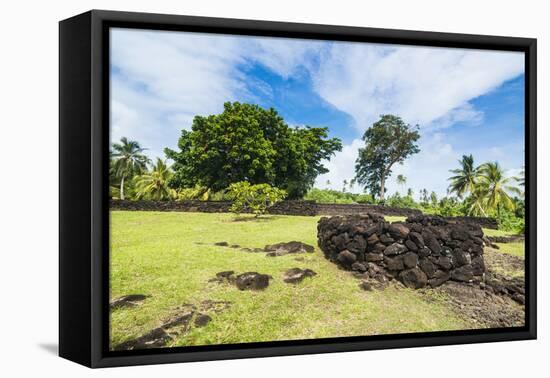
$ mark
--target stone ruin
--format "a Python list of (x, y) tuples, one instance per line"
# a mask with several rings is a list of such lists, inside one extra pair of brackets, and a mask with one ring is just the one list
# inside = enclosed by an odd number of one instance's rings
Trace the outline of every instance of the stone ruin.
[(486, 269), (483, 256), (483, 232), (479, 226), (470, 224), (451, 223), (440, 217), (435, 216), (415, 215), (409, 217), (403, 222), (388, 223), (381, 215), (371, 213), (364, 215), (338, 216), (321, 218), (318, 224), (318, 244), (326, 258), (347, 270), (355, 271), (367, 280), (362, 283), (367, 290), (371, 290), (371, 282), (384, 283), (395, 278), (410, 288), (436, 287), (449, 280), (461, 282), (483, 282)]

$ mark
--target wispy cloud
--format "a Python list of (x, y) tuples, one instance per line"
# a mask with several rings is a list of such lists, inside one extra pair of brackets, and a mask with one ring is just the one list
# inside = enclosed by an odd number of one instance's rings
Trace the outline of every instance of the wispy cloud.
[[(337, 130), (341, 134), (346, 134), (351, 141), (326, 165), (331, 172), (318, 178), (317, 185), (324, 186), (329, 179), (339, 190), (343, 180), (353, 178), (357, 150), (362, 144), (360, 136), (381, 114), (390, 113), (399, 115), (408, 123), (420, 125), (422, 131), (421, 146), (422, 152), (395, 169), (395, 174), (402, 173), (409, 177), (409, 186), (417, 189), (427, 187), (443, 194), (447, 186), (443, 177), (464, 151), (455, 147), (445, 132), (461, 124), (484, 125), (484, 110), (474, 107), (473, 100), (492, 91), (523, 72), (523, 55), (519, 53), (351, 43), (169, 32), (115, 29), (111, 35), (112, 56), (111, 93), (112, 97), (111, 136), (113, 142), (123, 136), (138, 140), (149, 149), (149, 155), (163, 157), (163, 147), (175, 147), (181, 131), (190, 127), (193, 117), (198, 114), (206, 115), (220, 112), (225, 101), (254, 101), (258, 97), (271, 98), (275, 89), (261, 78), (247, 74), (247, 68), (259, 63), (284, 80), (307, 78), (313, 85), (313, 91), (331, 106), (350, 115), (353, 125), (346, 130)], [(517, 158), (510, 159), (511, 168), (517, 168)], [(397, 189), (394, 180), (389, 180), (390, 191)], [(489, 156), (489, 152), (479, 149), (480, 156)], [(495, 146), (494, 151), (503, 151), (501, 146)], [(306, 122), (295, 118), (297, 125)], [(502, 161), (510, 154), (507, 150)]]
[(354, 117), (360, 130), (365, 130), (382, 114), (390, 113), (399, 115), (408, 122), (424, 127), (439, 119), (459, 116), (463, 117), (468, 116), (479, 117), (479, 113), (475, 111), (468, 105), (469, 101), (496, 88), (505, 81), (522, 73), (524, 68), (523, 54), (517, 53), (425, 47), (387, 46), (352, 43), (335, 44), (322, 55), (318, 72), (314, 74), (316, 88), (323, 98)]

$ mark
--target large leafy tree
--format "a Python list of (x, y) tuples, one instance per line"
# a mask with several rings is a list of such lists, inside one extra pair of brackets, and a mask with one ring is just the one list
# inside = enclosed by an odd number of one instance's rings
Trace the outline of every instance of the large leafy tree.
[(454, 175), (449, 178), (451, 182), (449, 186), (449, 192), (457, 194), (461, 199), (466, 193), (473, 193), (477, 185), (477, 181), (479, 177), (479, 167), (474, 167), (474, 159), (472, 155), (463, 155), (459, 162), (460, 168), (451, 170), (449, 171)]
[(173, 198), (175, 193), (173, 189), (169, 188), (168, 183), (172, 175), (170, 168), (165, 162), (158, 157), (156, 163), (152, 168), (152, 170), (141, 175), (135, 178), (137, 192), (135, 196), (139, 199), (166, 200)]
[(129, 141), (126, 137), (122, 137), (119, 143), (115, 143), (112, 145), (111, 156), (111, 172), (116, 178), (120, 179), (120, 199), (125, 200), (124, 192), (125, 182), (135, 176), (140, 174), (146, 170), (148, 162), (151, 161), (142, 153), (146, 150), (136, 141)]
[(342, 148), (340, 140), (328, 137), (327, 128), (315, 128), (311, 127), (293, 128), (289, 127), (274, 109), (264, 109), (256, 105), (234, 102), (224, 104), (224, 110), (221, 114), (206, 116), (196, 116), (193, 120), (191, 131), (184, 130), (178, 142), (179, 151), (165, 149), (166, 156), (174, 161), (173, 167), (174, 175), (170, 181), (171, 188), (183, 188), (201, 185), (216, 191), (224, 189), (233, 183), (244, 181), (254, 184), (267, 184), (285, 190), (290, 198), (301, 198), (313, 184), (317, 175), (329, 172), (322, 163)]
[(382, 115), (380, 120), (374, 123), (364, 134), (362, 139), (365, 143), (365, 147), (359, 149), (359, 155), (356, 161), (355, 169), (357, 182), (362, 185), (374, 195), (378, 194), (380, 200), (384, 202), (384, 197), (386, 189), (385, 184), (387, 179), (391, 174), (392, 167), (396, 164), (402, 164), (406, 158), (420, 151), (416, 143), (420, 137), (418, 130), (418, 126), (412, 127), (404, 122), (400, 117), (393, 115)]

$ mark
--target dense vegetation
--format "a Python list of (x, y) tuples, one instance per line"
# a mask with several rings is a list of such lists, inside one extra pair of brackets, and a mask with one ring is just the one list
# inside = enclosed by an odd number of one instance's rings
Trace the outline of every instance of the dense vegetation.
[(336, 138), (328, 139), (328, 128), (301, 127), (290, 128), (274, 109), (265, 110), (258, 105), (236, 103), (224, 103), (224, 111), (220, 114), (206, 117), (196, 116), (193, 120), (191, 131), (183, 130), (178, 143), (179, 151), (165, 150), (167, 157), (174, 161), (174, 174), (169, 183), (170, 187), (175, 189), (192, 187), (198, 185), (217, 191), (225, 189), (234, 183), (246, 181), (252, 184), (268, 184), (286, 191), (290, 199), (301, 198), (313, 185), (317, 176), (329, 171), (321, 164), (342, 148), (340, 140)]
[[(257, 214), (264, 213), (269, 206), (284, 198), (313, 200), (322, 203), (368, 203), (419, 209), (426, 213), (448, 216), (491, 216), (497, 219), (502, 229), (520, 232), (524, 230), (524, 175), (509, 178), (498, 162), (486, 162), (476, 167), (473, 155), (463, 156), (457, 168), (450, 171), (448, 194), (441, 198), (425, 189), (415, 194), (411, 188), (405, 190), (407, 179), (404, 175), (397, 175), (396, 180), (401, 190), (392, 194), (387, 193), (386, 180), (390, 177), (395, 164), (401, 164), (409, 157), (419, 152), (417, 142), (419, 138), (418, 126), (412, 127), (395, 115), (384, 115), (365, 132), (363, 139), (365, 146), (359, 149), (354, 178), (343, 181), (342, 190), (312, 188), (316, 178), (328, 170), (322, 164), (343, 146), (338, 138), (328, 138), (328, 128), (299, 127), (290, 128), (274, 109), (265, 110), (258, 106), (236, 102), (225, 104), (222, 114), (194, 118), (191, 131), (184, 130), (178, 142), (179, 151), (165, 149), (166, 157), (175, 162), (170, 166), (160, 158), (153, 164), (145, 154), (146, 149), (137, 142), (124, 138), (112, 145), (110, 176), (111, 197), (120, 199), (234, 201), (234, 212), (251, 211)], [(356, 184), (360, 185), (366, 193), (352, 193)]]

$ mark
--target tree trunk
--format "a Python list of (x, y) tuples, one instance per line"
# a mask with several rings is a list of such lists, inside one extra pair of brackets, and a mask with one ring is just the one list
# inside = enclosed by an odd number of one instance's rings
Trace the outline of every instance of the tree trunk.
[(120, 190), (120, 199), (122, 200), (126, 199), (124, 197), (124, 177), (123, 175), (121, 179)]
[(384, 201), (385, 187), (385, 173), (383, 173), (381, 178), (380, 185), (380, 192), (379, 196), (381, 201), (383, 202)]

